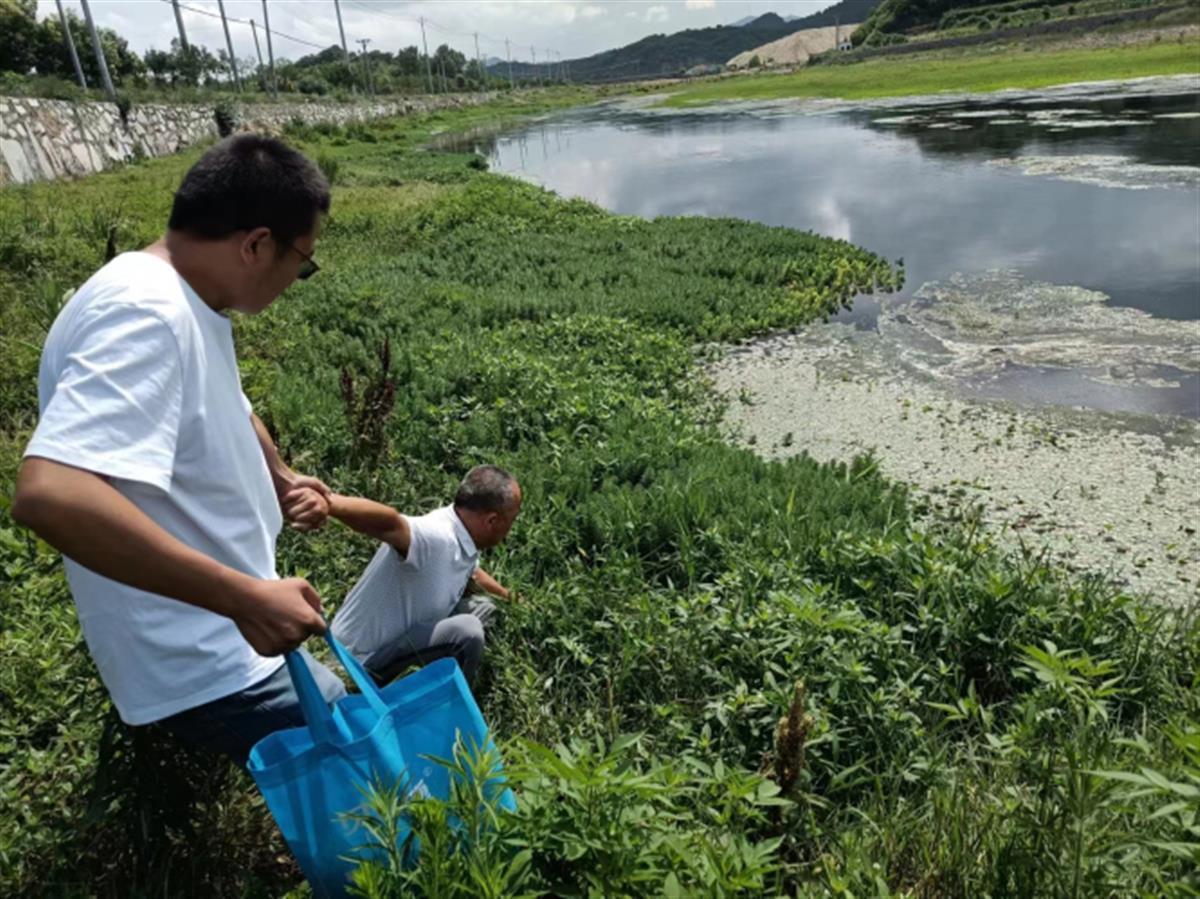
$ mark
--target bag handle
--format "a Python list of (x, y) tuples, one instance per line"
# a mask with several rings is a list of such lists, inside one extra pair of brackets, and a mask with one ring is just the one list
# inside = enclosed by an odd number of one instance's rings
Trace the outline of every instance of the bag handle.
[[(304, 659), (299, 651), (292, 651), (285, 654), (285, 661), (300, 703), (302, 714), (316, 742), (334, 744), (347, 741), (350, 737), (338, 713), (326, 701)], [(390, 709), (372, 678), (362, 665), (333, 635), (331, 629), (327, 629), (325, 637), (334, 655), (346, 671), (374, 713), (381, 717), (387, 715)]]
[(365, 668), (343, 644), (335, 638), (331, 628), (326, 630), (325, 639), (334, 655), (340, 662), (371, 708), (377, 715), (384, 716), (390, 712), (390, 708), (370, 675)]
[(334, 743), (335, 731), (339, 729), (319, 688), (301, 653), (297, 650), (285, 653), (285, 661), (300, 703), (301, 710), (306, 723), (316, 742), (325, 743)]

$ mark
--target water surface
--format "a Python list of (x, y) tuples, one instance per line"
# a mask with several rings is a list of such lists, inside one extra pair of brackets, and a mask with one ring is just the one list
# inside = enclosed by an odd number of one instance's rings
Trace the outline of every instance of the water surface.
[[(1200, 94), (1084, 95), (1062, 97), (1024, 96), (829, 110), (748, 109), (667, 115), (613, 108), (576, 111), (516, 132), (475, 141), (496, 170), (530, 179), (563, 194), (585, 197), (617, 213), (645, 216), (670, 215), (730, 216), (807, 230), (853, 242), (905, 265), (908, 285), (892, 299), (859, 301), (849, 318), (872, 330), (889, 317), (888, 335), (904, 359), (980, 351), (996, 364), (963, 373), (953, 359), (945, 367), (965, 390), (1029, 402), (1200, 417)], [(1053, 339), (1078, 350), (1070, 361), (1030, 357), (1024, 336), (1014, 345), (1010, 317), (996, 314), (995, 284), (1039, 297), (1038, 309), (1048, 325), (1062, 316), (1074, 324), (1053, 329)], [(905, 304), (929, 305), (929, 296), (947, 296), (946, 285), (985, 284), (978, 294), (957, 290), (955, 324), (971, 323), (970, 341), (939, 329), (937, 351), (930, 355), (928, 320), (906, 328)], [(1169, 350), (1162, 350), (1166, 321), (1176, 322)], [(1077, 314), (1085, 294), (1087, 316)]]

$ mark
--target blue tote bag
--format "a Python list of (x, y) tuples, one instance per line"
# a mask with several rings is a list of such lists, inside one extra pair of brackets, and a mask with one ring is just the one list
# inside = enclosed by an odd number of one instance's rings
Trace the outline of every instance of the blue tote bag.
[[(367, 789), (377, 784), (387, 788), (399, 782), (409, 794), (449, 797), (450, 772), (426, 757), (452, 758), (456, 741), (472, 746), (490, 746), (486, 724), (455, 660), (441, 659), (381, 690), (353, 655), (328, 632), (327, 643), (360, 691), (328, 706), (305, 663), (297, 653), (285, 657), (307, 725), (271, 734), (255, 744), (247, 766), (316, 896), (343, 896), (355, 866), (380, 850), (367, 845), (367, 833), (350, 815), (362, 811)], [(516, 806), (507, 790), (501, 802), (508, 809)], [(408, 835), (401, 822), (401, 840)]]

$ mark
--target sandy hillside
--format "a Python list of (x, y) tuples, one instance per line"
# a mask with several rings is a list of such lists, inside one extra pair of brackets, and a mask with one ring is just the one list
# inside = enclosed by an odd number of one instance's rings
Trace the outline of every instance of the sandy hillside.
[(810, 56), (834, 49), (839, 32), (844, 39), (859, 27), (860, 23), (841, 24), (840, 29), (834, 26), (802, 30), (754, 49), (739, 54), (728, 61), (727, 66), (731, 68), (745, 68), (754, 56), (758, 56), (763, 65), (804, 65)]

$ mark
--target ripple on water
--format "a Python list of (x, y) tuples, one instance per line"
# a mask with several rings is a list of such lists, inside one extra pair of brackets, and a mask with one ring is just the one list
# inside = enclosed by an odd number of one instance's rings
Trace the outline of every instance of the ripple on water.
[(1085, 154), (1054, 156), (1031, 155), (991, 160), (990, 165), (1015, 168), (1027, 175), (1046, 176), (1104, 187), (1141, 190), (1150, 189), (1200, 189), (1200, 167), (1181, 165), (1157, 165), (1136, 162), (1129, 157), (1117, 155)]
[[(979, 380), (1016, 367), (1027, 370), (1072, 370), (1091, 381), (1113, 387), (1168, 390), (1180, 389), (1179, 372), (1190, 383), (1200, 371), (1200, 321), (1162, 320), (1139, 310), (1109, 305), (1106, 294), (1076, 286), (1032, 281), (1011, 270), (961, 274), (923, 285), (910, 300), (883, 304), (878, 321), (879, 336), (909, 365), (934, 377)], [(1181, 412), (1190, 409), (1190, 398), (1181, 405)]]

